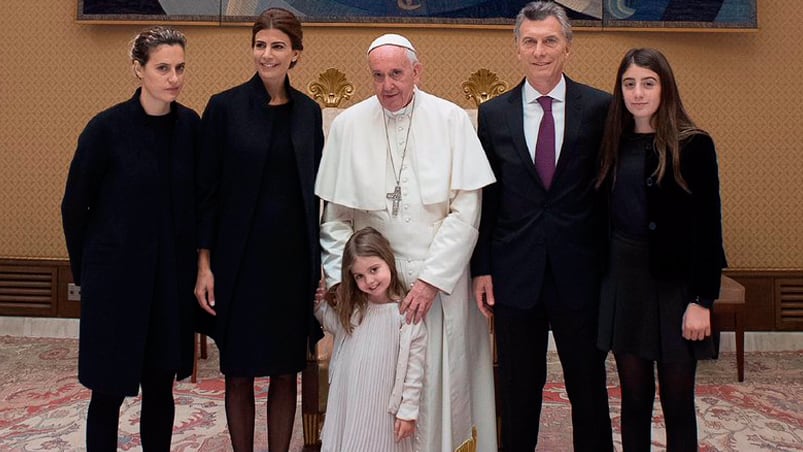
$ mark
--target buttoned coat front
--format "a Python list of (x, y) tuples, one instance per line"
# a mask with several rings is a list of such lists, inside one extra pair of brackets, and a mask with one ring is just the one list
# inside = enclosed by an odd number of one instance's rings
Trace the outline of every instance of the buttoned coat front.
[[(658, 279), (683, 281), (688, 286), (690, 298), (699, 297), (703, 305), (710, 307), (719, 295), (722, 268), (727, 266), (723, 244), (720, 195), (717, 158), (713, 140), (707, 134), (697, 134), (682, 143), (681, 160), (681, 172), (688, 186), (689, 192), (678, 185), (673, 176), (672, 162), (669, 158), (665, 176), (659, 184), (655, 176), (650, 174), (645, 182), (647, 190), (648, 238), (651, 274)], [(649, 152), (645, 154), (647, 173), (652, 172), (658, 165), (657, 152)]]

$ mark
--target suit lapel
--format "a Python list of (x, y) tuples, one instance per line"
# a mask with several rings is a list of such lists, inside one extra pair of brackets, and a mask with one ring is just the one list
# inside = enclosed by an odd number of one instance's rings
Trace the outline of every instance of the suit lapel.
[(580, 125), (582, 121), (583, 108), (582, 93), (576, 89), (575, 83), (568, 78), (564, 76), (566, 81), (566, 100), (564, 130), (564, 137), (553, 180), (553, 186), (559, 181), (562, 171), (563, 173), (577, 147), (576, 145), (580, 132)]
[(523, 81), (511, 94), (508, 100), (511, 104), (507, 111), (507, 120), (516, 153), (521, 160), (522, 166), (526, 168), (528, 173), (533, 178), (537, 185), (543, 188), (543, 184), (535, 169), (534, 162), (527, 145), (524, 133), (523, 114), (523, 84), (527, 81)]

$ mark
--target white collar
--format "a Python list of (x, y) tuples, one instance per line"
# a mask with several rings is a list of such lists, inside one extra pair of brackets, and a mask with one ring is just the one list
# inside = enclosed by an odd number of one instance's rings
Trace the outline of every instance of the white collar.
[(554, 101), (565, 102), (566, 94), (566, 83), (564, 75), (561, 73), (561, 78), (554, 88), (549, 93), (543, 94), (539, 92), (525, 79), (524, 87), (523, 87), (525, 103), (535, 103), (539, 97), (541, 97), (545, 95), (551, 97)]
[(407, 105), (398, 110), (394, 112), (382, 107), (382, 109), (386, 118), (398, 120), (404, 118), (410, 119), (413, 110), (414, 102), (416, 96), (417, 88), (414, 88), (413, 95)]

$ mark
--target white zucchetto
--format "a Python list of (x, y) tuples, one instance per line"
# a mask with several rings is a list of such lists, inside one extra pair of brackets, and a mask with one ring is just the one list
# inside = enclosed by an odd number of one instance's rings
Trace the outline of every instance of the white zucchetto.
[(391, 45), (405, 48), (410, 50), (416, 52), (415, 48), (407, 38), (401, 35), (397, 34), (384, 34), (373, 41), (369, 47), (367, 53), (369, 53), (376, 48), (382, 46), (387, 45)]

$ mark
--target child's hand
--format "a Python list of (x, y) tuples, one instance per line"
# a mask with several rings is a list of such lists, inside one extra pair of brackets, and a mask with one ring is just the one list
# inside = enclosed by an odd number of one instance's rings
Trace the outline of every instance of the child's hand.
[(335, 307), (337, 304), (337, 296), (336, 294), (339, 283), (335, 285), (327, 291), (325, 285), (325, 281), (326, 280), (322, 279), (319, 281), (319, 285), (316, 290), (314, 300), (316, 305), (323, 301), (325, 301), (331, 306)]
[(416, 425), (416, 420), (403, 420), (397, 418), (395, 422), (394, 428), (394, 432), (396, 436), (396, 441), (398, 442), (408, 437), (412, 437), (415, 431)]
[(330, 306), (335, 307), (337, 306), (337, 294), (338, 288), (340, 284), (338, 283), (333, 286), (327, 291), (325, 291), (324, 295), (324, 299)]
[(325, 284), (323, 279), (321, 279), (315, 293), (314, 300), (316, 305), (318, 304), (325, 299), (326, 295), (327, 292), (325, 288)]

